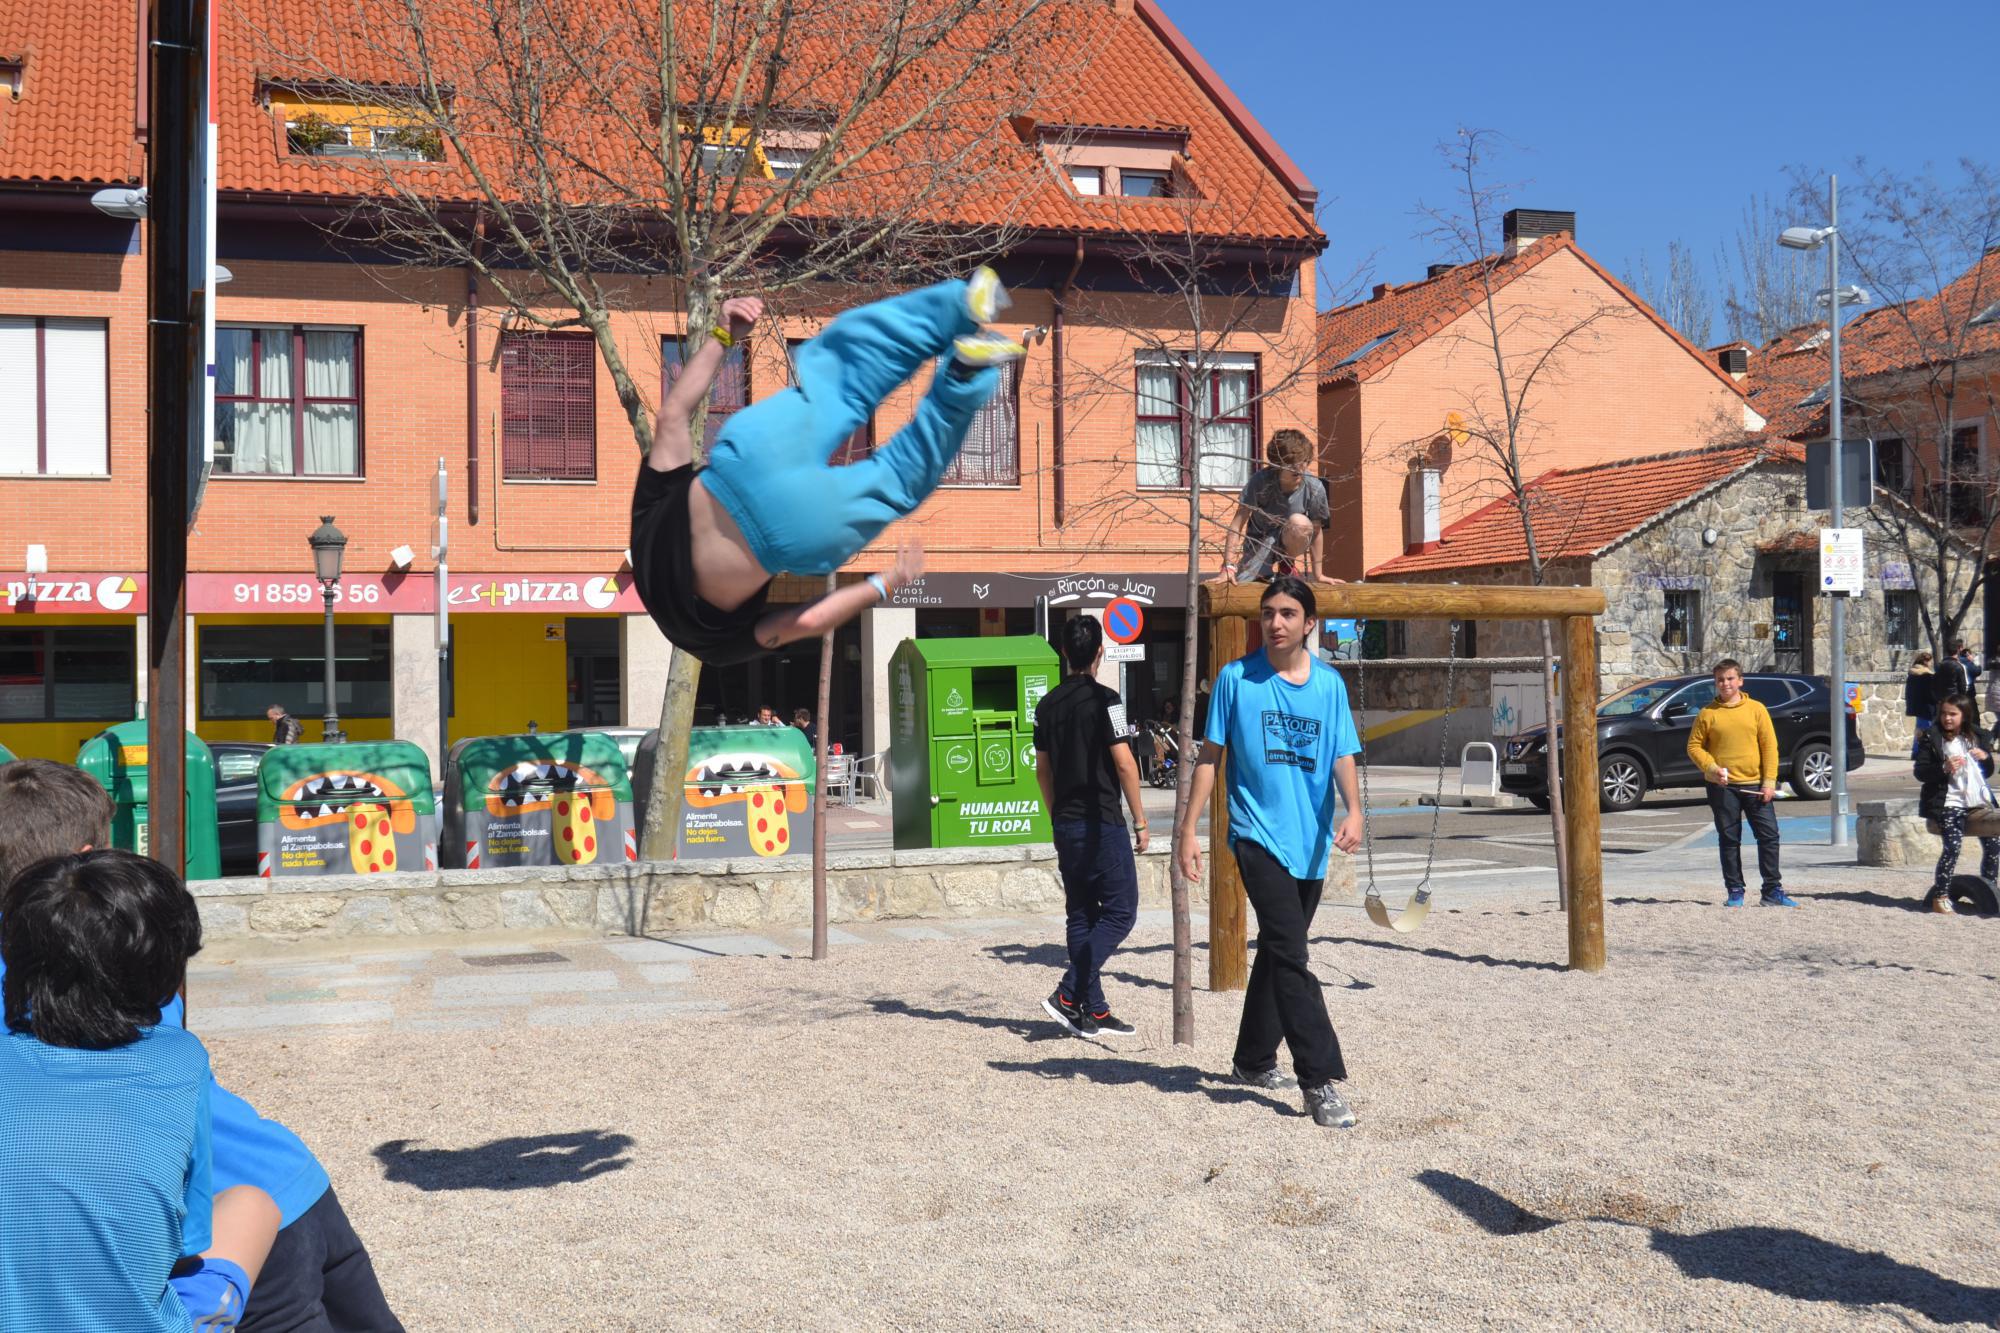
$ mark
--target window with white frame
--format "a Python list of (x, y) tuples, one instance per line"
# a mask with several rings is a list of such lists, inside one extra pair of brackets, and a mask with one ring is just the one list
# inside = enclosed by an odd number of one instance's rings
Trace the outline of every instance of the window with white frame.
[[(1191, 355), (1146, 352), (1137, 358), (1136, 413), (1138, 483), (1141, 487), (1178, 488), (1186, 484), (1188, 468), (1198, 460), (1198, 473), (1202, 487), (1238, 489), (1249, 479), (1257, 453), (1258, 358), (1253, 354), (1209, 353), (1197, 372)], [(1198, 435), (1198, 447), (1189, 448), (1189, 434)]]
[(216, 328), (215, 472), (220, 475), (299, 476), (360, 476), (363, 467), (360, 380), (360, 333), (357, 329), (278, 325)]
[(108, 474), (107, 325), (105, 320), (47, 316), (0, 316), (0, 449), (0, 474), (30, 476), (102, 476)]
[(1104, 168), (1093, 166), (1071, 165), (1066, 168), (1069, 181), (1076, 194), (1094, 197), (1104, 194)]

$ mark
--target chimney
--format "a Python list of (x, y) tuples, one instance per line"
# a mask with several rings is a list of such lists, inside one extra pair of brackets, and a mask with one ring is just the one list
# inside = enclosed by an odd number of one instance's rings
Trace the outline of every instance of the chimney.
[(1378, 300), (1398, 289), (1391, 283), (1378, 283), (1373, 288), (1370, 300)]
[(1555, 211), (1524, 209), (1510, 209), (1503, 216), (1503, 249), (1506, 256), (1511, 259), (1541, 238), (1559, 233), (1568, 233), (1573, 239), (1576, 234), (1576, 215), (1574, 211)]
[(1747, 376), (1749, 354), (1747, 349), (1740, 346), (1722, 348), (1718, 354), (1718, 361), (1721, 367), (1736, 380), (1742, 380)]
[(1421, 459), (1412, 459), (1406, 490), (1406, 554), (1414, 554), (1436, 549), (1440, 543), (1441, 513), (1441, 473), (1437, 468), (1426, 465)]
[(1427, 266), (1426, 273), (1426, 279), (1432, 279), (1456, 269), (1457, 265), (1452, 263), (1434, 263)]

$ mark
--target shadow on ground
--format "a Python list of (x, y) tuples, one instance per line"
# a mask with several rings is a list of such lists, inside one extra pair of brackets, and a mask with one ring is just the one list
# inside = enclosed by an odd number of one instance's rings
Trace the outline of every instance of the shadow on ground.
[[(1556, 962), (1499, 958), (1488, 954), (1462, 954), (1439, 947), (1417, 948), (1397, 943), (1391, 940), (1348, 936), (1322, 936), (1311, 939), (1313, 945), (1350, 945), (1416, 955), (1489, 967), (1529, 970), (1564, 971), (1566, 965)], [(1349, 988), (1368, 988), (1368, 983), (1357, 983)]]
[(1849, 1306), (1897, 1305), (1940, 1323), (1973, 1322), (1990, 1325), (2000, 1320), (2000, 1288), (1971, 1286), (1873, 1251), (1862, 1251), (1793, 1229), (1766, 1227), (1733, 1227), (1689, 1234), (1609, 1216), (1551, 1216), (1535, 1212), (1470, 1179), (1440, 1170), (1425, 1170), (1416, 1179), (1490, 1235), (1529, 1235), (1577, 1220), (1642, 1226), (1650, 1235), (1652, 1248), (1672, 1260), (1687, 1278), (1726, 1281), (1757, 1288), (1794, 1300), (1837, 1303)]
[(625, 1154), (635, 1141), (631, 1136), (595, 1130), (498, 1139), (479, 1146), (457, 1149), (413, 1147), (408, 1139), (385, 1142), (372, 1152), (383, 1165), (386, 1179), (428, 1191), (480, 1189), (499, 1190), (539, 1189), (587, 1180), (625, 1167), (631, 1160)]
[(971, 1013), (958, 1009), (935, 1009), (914, 1005), (899, 999), (878, 997), (868, 1000), (868, 1006), (878, 1014), (908, 1017), (929, 1021), (952, 1022), (985, 1029), (1006, 1031), (1032, 1042), (1069, 1038), (1073, 1035), (1060, 1027), (1052, 1020), (1035, 1019)]
[(1258, 1104), (1291, 1116), (1304, 1114), (1299, 1105), (1277, 1099), (1216, 1074), (1187, 1065), (1168, 1066), (1115, 1058), (1073, 1058), (1057, 1057), (1034, 1062), (988, 1061), (989, 1068), (1006, 1073), (1024, 1073), (1047, 1079), (1079, 1079), (1105, 1086), (1143, 1085), (1165, 1092), (1200, 1094), (1222, 1104)]

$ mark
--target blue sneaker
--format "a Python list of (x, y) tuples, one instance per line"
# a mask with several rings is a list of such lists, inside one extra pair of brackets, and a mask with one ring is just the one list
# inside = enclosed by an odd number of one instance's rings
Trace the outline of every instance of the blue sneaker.
[(1742, 907), (1745, 901), (1744, 890), (1739, 888), (1728, 891), (1724, 906), (1734, 908)]
[(1801, 905), (1780, 888), (1774, 892), (1764, 892), (1760, 898), (1760, 906), (1771, 907), (1796, 908)]

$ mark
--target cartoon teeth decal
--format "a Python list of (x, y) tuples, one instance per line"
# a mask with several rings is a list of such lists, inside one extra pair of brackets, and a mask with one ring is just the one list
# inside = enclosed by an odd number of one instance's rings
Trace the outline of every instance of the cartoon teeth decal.
[(596, 820), (610, 819), (615, 812), (616, 798), (607, 779), (590, 768), (556, 762), (524, 761), (496, 774), (489, 784), (485, 803), (488, 814), (497, 818), (550, 809), (559, 803), (586, 807)]
[(717, 754), (694, 765), (686, 774), (687, 805), (694, 808), (710, 808), (734, 802), (746, 802), (746, 830), (754, 851), (760, 856), (780, 856), (791, 850), (790, 815), (795, 812), (802, 814), (807, 810), (807, 792), (800, 773), (788, 765), (762, 753)]
[(376, 809), (387, 812), (395, 832), (408, 833), (415, 829), (414, 810), (399, 785), (374, 774), (343, 771), (316, 774), (292, 785), (279, 796), (281, 821), (287, 828), (315, 828), (348, 820), (357, 802), (371, 802)]

